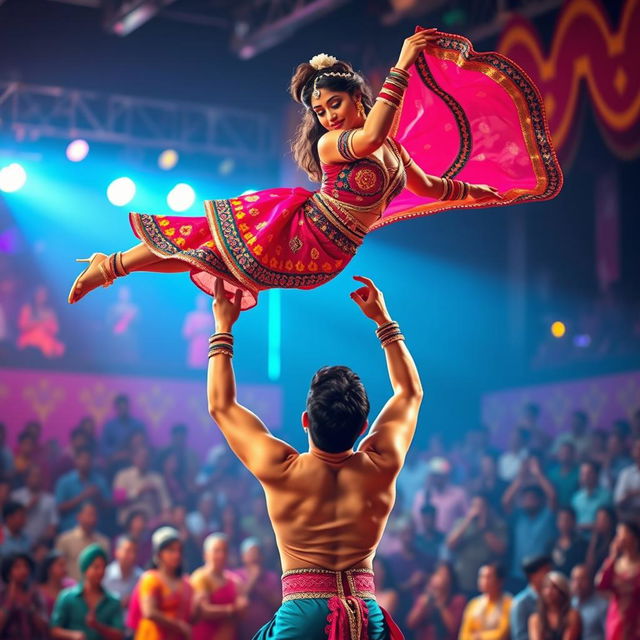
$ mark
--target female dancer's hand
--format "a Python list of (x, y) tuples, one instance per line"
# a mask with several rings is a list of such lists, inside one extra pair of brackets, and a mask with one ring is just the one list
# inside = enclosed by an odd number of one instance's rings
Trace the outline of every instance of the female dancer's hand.
[(497, 189), (485, 184), (469, 184), (469, 196), (479, 201), (497, 198), (502, 200), (504, 199)]
[(242, 295), (242, 291), (237, 289), (231, 301), (225, 291), (223, 278), (217, 278), (215, 283), (214, 292), (214, 300), (212, 306), (213, 312), (215, 319), (216, 332), (229, 332), (237, 320), (240, 314)]
[(420, 54), (431, 42), (435, 40), (437, 36), (435, 34), (437, 30), (434, 28), (420, 31), (405, 39), (397, 62), (395, 66), (401, 69), (408, 70), (414, 63)]
[(379, 325), (383, 324), (390, 321), (389, 313), (388, 313), (382, 292), (376, 287), (372, 280), (359, 276), (354, 276), (353, 279), (366, 285), (349, 295), (358, 305), (366, 316), (370, 318)]

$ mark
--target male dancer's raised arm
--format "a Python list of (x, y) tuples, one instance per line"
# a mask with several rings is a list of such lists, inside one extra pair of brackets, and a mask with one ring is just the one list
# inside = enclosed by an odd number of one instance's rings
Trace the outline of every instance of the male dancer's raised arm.
[[(225, 340), (224, 334), (230, 335), (232, 329), (240, 314), (241, 291), (237, 290), (234, 301), (229, 301), (225, 295), (222, 280), (218, 279), (215, 288), (215, 299), (213, 308), (216, 324), (216, 334), (220, 352), (209, 359), (207, 382), (207, 390), (209, 413), (218, 425), (230, 447), (240, 460), (257, 478), (266, 480), (271, 475), (277, 477), (281, 472), (280, 465), (297, 454), (296, 450), (285, 442), (273, 436), (258, 417), (238, 402), (237, 397), (235, 376), (228, 349), (224, 349)], [(232, 343), (230, 339), (225, 339), (231, 348), (232, 353)]]
[[(404, 342), (400, 340), (387, 345), (384, 350), (393, 394), (373, 424), (368, 434), (359, 447), (360, 451), (368, 452), (379, 465), (391, 471), (397, 471), (401, 468), (415, 432), (419, 411), (423, 396), (421, 381), (415, 363)], [(371, 280), (363, 277), (353, 278), (366, 286), (351, 294), (352, 299), (358, 304), (366, 316), (372, 319), (380, 328), (391, 321), (382, 293)]]

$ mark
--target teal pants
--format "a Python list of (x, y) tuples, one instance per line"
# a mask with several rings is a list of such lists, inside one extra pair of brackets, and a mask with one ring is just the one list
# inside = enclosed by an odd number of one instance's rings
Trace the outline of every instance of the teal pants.
[[(270, 622), (265, 625), (254, 635), (253, 640), (326, 640), (327, 636), (325, 630), (329, 610), (326, 599), (295, 599), (283, 603)], [(382, 611), (375, 600), (366, 598), (365, 602), (368, 608), (368, 635), (370, 640), (389, 640), (390, 636)]]

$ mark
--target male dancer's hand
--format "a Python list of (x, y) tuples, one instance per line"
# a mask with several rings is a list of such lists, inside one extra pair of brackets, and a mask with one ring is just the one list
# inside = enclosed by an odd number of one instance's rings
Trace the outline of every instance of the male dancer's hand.
[(216, 332), (229, 332), (237, 320), (240, 314), (242, 295), (242, 289), (237, 289), (231, 301), (225, 291), (223, 279), (217, 278), (215, 283), (214, 292), (214, 300), (212, 306), (215, 322)]
[(366, 316), (370, 318), (379, 325), (383, 324), (390, 321), (390, 317), (387, 310), (383, 294), (375, 285), (372, 280), (359, 276), (354, 276), (353, 279), (366, 285), (351, 293), (350, 296), (358, 305)]

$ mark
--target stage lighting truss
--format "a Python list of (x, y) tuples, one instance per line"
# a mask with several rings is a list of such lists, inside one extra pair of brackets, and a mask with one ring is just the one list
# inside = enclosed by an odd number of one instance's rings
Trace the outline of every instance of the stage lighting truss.
[(87, 91), (13, 83), (0, 83), (0, 129), (12, 133), (17, 137), (33, 140), (41, 138), (84, 139), (90, 142), (100, 142), (126, 146), (159, 149), (171, 148), (186, 154), (197, 154), (241, 160), (244, 165), (262, 168), (271, 165), (278, 156), (273, 124), (266, 115), (238, 109), (209, 107), (204, 105), (117, 95), (106, 95)]

